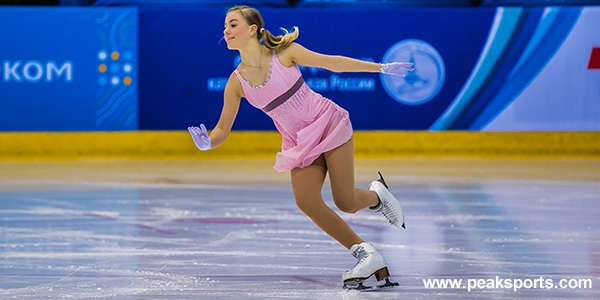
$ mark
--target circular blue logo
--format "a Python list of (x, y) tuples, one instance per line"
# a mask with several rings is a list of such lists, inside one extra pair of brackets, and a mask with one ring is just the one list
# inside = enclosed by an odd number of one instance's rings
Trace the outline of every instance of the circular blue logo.
[(444, 83), (445, 77), (445, 67), (441, 56), (435, 48), (426, 42), (416, 39), (407, 39), (399, 42), (390, 47), (383, 57), (381, 62), (413, 62), (414, 71), (408, 72), (405, 77), (393, 75), (381, 74), (381, 81), (388, 95), (400, 103), (408, 105), (419, 105), (427, 102), (434, 98), (439, 92)]

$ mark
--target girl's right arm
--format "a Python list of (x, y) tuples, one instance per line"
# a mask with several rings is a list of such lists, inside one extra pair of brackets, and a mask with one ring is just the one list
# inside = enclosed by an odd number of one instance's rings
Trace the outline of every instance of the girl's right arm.
[(224, 102), (220, 118), (217, 124), (210, 134), (211, 148), (217, 147), (223, 143), (230, 133), (239, 109), (241, 98), (243, 95), (243, 91), (240, 83), (234, 73), (231, 73), (224, 90)]

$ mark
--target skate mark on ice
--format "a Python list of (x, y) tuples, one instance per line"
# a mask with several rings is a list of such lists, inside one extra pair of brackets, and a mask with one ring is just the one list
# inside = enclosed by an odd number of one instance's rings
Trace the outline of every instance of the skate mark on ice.
[(209, 224), (262, 224), (273, 223), (280, 222), (277, 220), (266, 219), (244, 218), (232, 217), (230, 218), (224, 217), (222, 218), (183, 218), (173, 220), (179, 223), (186, 223)]

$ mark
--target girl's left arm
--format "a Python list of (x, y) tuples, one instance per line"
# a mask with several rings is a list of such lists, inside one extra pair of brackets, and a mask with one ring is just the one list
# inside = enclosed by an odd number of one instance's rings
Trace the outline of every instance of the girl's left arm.
[(296, 43), (293, 43), (286, 48), (282, 56), (289, 58), (292, 62), (303, 66), (324, 68), (334, 72), (381, 72), (381, 64), (372, 62), (364, 61), (344, 56), (336, 55), (327, 55), (312, 51)]

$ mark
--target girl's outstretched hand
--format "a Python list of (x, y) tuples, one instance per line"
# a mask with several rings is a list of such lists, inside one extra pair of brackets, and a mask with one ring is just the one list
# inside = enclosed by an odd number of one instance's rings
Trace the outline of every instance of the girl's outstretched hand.
[(392, 62), (390, 63), (382, 63), (381, 66), (381, 73), (395, 75), (404, 76), (402, 77), (406, 76), (407, 71), (414, 71), (413, 67), (412, 69), (413, 63), (403, 62)]
[(207, 130), (204, 124), (200, 124), (200, 127), (188, 127), (188, 129), (195, 144), (198, 149), (203, 151), (208, 150), (211, 148), (211, 142), (207, 132)]

